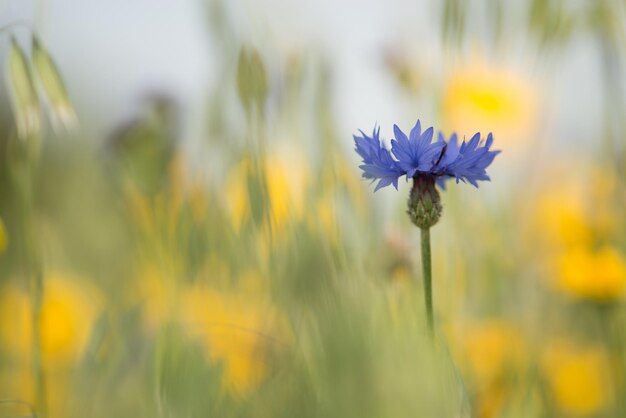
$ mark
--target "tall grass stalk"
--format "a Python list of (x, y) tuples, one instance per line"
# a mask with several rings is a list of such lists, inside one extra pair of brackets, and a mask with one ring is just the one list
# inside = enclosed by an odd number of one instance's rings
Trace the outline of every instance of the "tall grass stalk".
[(425, 305), (427, 321), (430, 337), (434, 335), (433, 305), (432, 296), (432, 273), (431, 256), (430, 233), (430, 228), (420, 228), (421, 232), (421, 248), (422, 268), (424, 284), (424, 289)]
[(44, 284), (43, 263), (39, 246), (39, 236), (37, 229), (35, 202), (35, 184), (36, 172), (39, 150), (39, 137), (31, 137), (18, 144), (20, 157), (14, 160), (13, 173), (14, 182), (20, 202), (22, 225), (24, 270), (27, 277), (31, 300), (30, 307), (30, 313), (32, 337), (31, 355), (35, 410), (38, 417), (46, 416), (46, 394), (44, 370), (42, 358), (42, 338), (41, 334), (42, 310), (44, 295)]

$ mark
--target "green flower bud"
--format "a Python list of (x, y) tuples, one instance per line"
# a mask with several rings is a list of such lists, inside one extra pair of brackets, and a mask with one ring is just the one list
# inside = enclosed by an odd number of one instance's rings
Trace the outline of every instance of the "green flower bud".
[(62, 126), (67, 129), (76, 124), (76, 116), (65, 86), (56, 65), (47, 50), (42, 46), (37, 37), (33, 37), (32, 52), (33, 67), (39, 83), (46, 97), (52, 111), (52, 120), (54, 128), (57, 129)]
[(408, 201), (408, 208), (407, 212), (412, 222), (421, 229), (428, 229), (437, 223), (441, 216), (442, 212), (442, 208), (440, 196), (435, 186), (435, 179), (431, 176), (418, 174), (413, 178), (414, 182)]
[(250, 48), (242, 47), (240, 51), (237, 72), (237, 80), (238, 94), (243, 104), (248, 112), (254, 104), (262, 107), (267, 95), (268, 89), (268, 83), (265, 68), (262, 59), (256, 50)]
[(23, 139), (38, 135), (40, 131), (41, 125), (40, 105), (38, 96), (35, 88), (31, 71), (26, 55), (17, 43), (16, 39), (12, 37), (8, 59), (8, 83), (11, 99), (11, 103), (17, 127), (18, 136)]

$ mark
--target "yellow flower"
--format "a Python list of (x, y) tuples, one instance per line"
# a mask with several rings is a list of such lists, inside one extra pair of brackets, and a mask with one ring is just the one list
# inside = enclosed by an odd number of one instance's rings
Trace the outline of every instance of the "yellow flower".
[(248, 184), (247, 179), (250, 169), (250, 161), (244, 160), (234, 168), (229, 175), (226, 182), (226, 189), (229, 192), (225, 195), (226, 201), (226, 205), (229, 212), (232, 225), (236, 231), (240, 231), (249, 214)]
[(442, 102), (442, 109), (444, 124), (448, 130), (457, 132), (462, 135), (469, 136), (477, 132), (492, 131), (498, 140), (515, 139), (522, 138), (529, 133), (535, 122), (535, 108), (536, 104), (534, 88), (531, 82), (524, 77), (508, 69), (489, 66), (484, 63), (464, 66), (451, 74), (445, 83)]
[(268, 302), (259, 277), (253, 273), (240, 280), (237, 288), (216, 289), (200, 285), (188, 289), (183, 296), (182, 321), (190, 336), (198, 340), (206, 350), (210, 361), (222, 363), (224, 367), (224, 387), (233, 393), (242, 395), (254, 388), (267, 374), (267, 358), (269, 347), (274, 344), (274, 328), (276, 324), (276, 314)]
[(468, 324), (451, 330), (452, 352), (465, 375), (470, 389), (474, 394), (474, 408), (477, 416), (487, 418), (497, 416), (507, 402), (511, 402), (514, 397), (515, 384), (507, 381), (507, 377), (520, 370), (524, 363), (524, 340), (519, 330), (513, 325), (505, 321), (492, 319)]
[[(72, 366), (84, 352), (88, 343), (92, 327), (97, 317), (101, 303), (101, 298), (98, 292), (83, 281), (69, 276), (54, 273), (46, 276), (44, 280), (44, 295), (41, 312), (41, 350), (44, 378), (46, 382), (46, 401), (49, 417), (68, 417), (67, 407), (71, 404)], [(0, 304), (0, 341), (4, 351), (9, 357), (8, 366), (0, 370), (0, 391), (4, 397), (22, 400), (32, 405), (34, 401), (34, 387), (32, 365), (32, 336), (31, 301), (28, 293), (14, 285), (7, 285), (2, 290)]]
[[(617, 187), (615, 177), (593, 167), (585, 166), (584, 162), (570, 162), (564, 167), (556, 167), (554, 172), (550, 173), (550, 177), (561, 178), (563, 170), (570, 171), (573, 164), (578, 167), (578, 177), (570, 177), (570, 181), (549, 186), (538, 196), (529, 200), (533, 202), (533, 216), (532, 239), (526, 240), (542, 247), (541, 251), (548, 255), (544, 265), (546, 273), (558, 289), (575, 297), (606, 301), (622, 296), (626, 287), (626, 262), (623, 255), (615, 248), (610, 245), (620, 220), (616, 203), (613, 201)], [(535, 246), (531, 251), (538, 251)]]
[[(621, 220), (619, 203), (616, 198), (619, 194), (617, 177), (608, 170), (602, 170), (596, 167), (589, 167), (585, 161), (577, 160), (568, 160), (555, 164), (544, 177), (559, 179), (559, 181), (546, 185), (537, 196), (528, 199), (532, 204), (534, 222), (533, 231), (541, 241), (549, 250), (556, 251), (578, 246), (593, 246), (606, 241), (610, 241), (616, 230), (619, 230)], [(576, 173), (571, 173), (571, 167), (576, 167)], [(564, 182), (564, 177), (570, 180)]]
[(280, 230), (291, 221), (302, 220), (305, 208), (306, 189), (308, 184), (308, 170), (303, 158), (298, 154), (293, 152), (289, 155), (285, 155), (282, 159), (278, 156), (267, 161), (265, 165), (265, 174), (267, 183), (272, 224), (274, 230)]
[(609, 374), (609, 361), (607, 355), (601, 348), (595, 347), (580, 348), (559, 340), (547, 347), (542, 359), (542, 368), (552, 393), (557, 409), (571, 416), (585, 416), (594, 415), (606, 409), (612, 403), (612, 389)]
[(273, 232), (281, 232), (291, 222), (302, 220), (304, 215), (306, 195), (309, 177), (308, 170), (303, 158), (296, 152), (289, 153), (277, 153), (272, 157), (262, 162), (260, 172), (254, 172), (252, 161), (244, 160), (234, 168), (227, 179), (227, 186), (226, 205), (230, 212), (233, 226), (238, 232), (250, 215), (250, 207), (251, 203), (259, 204), (261, 202), (251, 202), (250, 187), (259, 187), (263, 182), (256, 186), (250, 182), (251, 176), (262, 176), (267, 190), (266, 203), (269, 210), (270, 225)]
[(626, 287), (626, 262), (621, 254), (614, 248), (606, 246), (596, 250), (580, 247), (572, 249), (564, 253), (558, 260), (558, 288), (576, 297), (587, 298), (601, 301), (605, 301), (621, 297)]
[[(50, 368), (68, 365), (80, 355), (87, 344), (90, 332), (99, 310), (100, 300), (99, 293), (83, 282), (67, 276), (54, 273), (46, 276), (44, 280), (44, 297), (41, 310), (41, 347), (44, 366)], [(0, 334), (4, 346), (16, 355), (24, 358), (28, 358), (32, 343), (31, 300), (28, 294), (13, 285), (3, 290), (1, 307), (4, 312), (0, 317), (2, 323)]]
[(134, 297), (138, 300), (142, 310), (142, 320), (147, 329), (151, 331), (155, 331), (166, 322), (173, 319), (176, 308), (176, 301), (177, 290), (174, 278), (169, 276), (161, 267), (149, 262), (143, 262), (137, 267)]
[(465, 367), (475, 382), (479, 385), (487, 385), (501, 378), (508, 371), (511, 366), (519, 365), (523, 350), (522, 346), (523, 342), (522, 336), (514, 326), (504, 321), (498, 320), (487, 320), (468, 326), (463, 334), (463, 354)]
[(558, 249), (570, 246), (589, 245), (592, 241), (592, 226), (588, 219), (584, 196), (578, 187), (573, 187), (566, 185), (561, 185), (542, 194), (536, 200), (536, 230), (544, 240), (544, 244), (554, 249)]

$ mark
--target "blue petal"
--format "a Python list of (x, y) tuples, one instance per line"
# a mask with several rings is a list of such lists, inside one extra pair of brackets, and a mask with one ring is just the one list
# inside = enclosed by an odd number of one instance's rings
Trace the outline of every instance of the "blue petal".
[[(478, 181), (489, 181), (490, 179), (486, 173), (486, 169), (493, 161), (499, 151), (490, 151), (489, 149), (493, 142), (493, 137), (490, 133), (487, 139), (482, 145), (480, 142), (480, 134), (475, 134), (468, 143), (464, 142), (461, 146), (458, 155), (455, 160), (447, 164), (443, 169), (446, 174), (456, 177), (457, 181), (466, 181), (478, 188)], [(453, 142), (451, 137), (450, 146)]]
[(417, 141), (421, 133), (421, 124), (419, 119), (418, 119), (415, 125), (412, 129), (410, 133), (410, 137), (411, 141)]
[(396, 139), (391, 142), (393, 155), (397, 158), (399, 167), (406, 172), (407, 177), (412, 177), (418, 172), (429, 172), (433, 166), (443, 147), (443, 143), (438, 142), (432, 143), (434, 131), (431, 127), (422, 132), (420, 121), (418, 120), (412, 130), (409, 138), (394, 124), (394, 130)]
[(363, 164), (359, 166), (363, 173), (363, 177), (372, 181), (379, 180), (375, 190), (392, 184), (397, 188), (398, 178), (406, 173), (398, 166), (397, 161), (393, 159), (389, 150), (385, 148), (379, 137), (380, 128), (374, 129), (371, 137), (360, 131), (362, 136), (354, 136), (356, 152), (362, 157)]

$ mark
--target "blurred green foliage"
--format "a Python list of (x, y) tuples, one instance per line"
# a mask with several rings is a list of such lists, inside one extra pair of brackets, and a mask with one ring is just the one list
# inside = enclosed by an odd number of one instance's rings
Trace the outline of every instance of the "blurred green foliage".
[[(371, 194), (338, 132), (333, 106), (333, 70), (324, 56), (295, 52), (277, 65), (267, 65), (262, 45), (242, 46), (221, 2), (212, 2), (209, 23), (221, 46), (223, 82), (207, 94), (207, 170), (192, 169), (181, 143), (181, 109), (172, 96), (148, 92), (142, 115), (116, 128), (101, 142), (83, 136), (63, 80), (50, 54), (34, 36), (30, 56), (14, 38), (9, 41), (7, 74), (14, 122), (0, 137), (0, 394), (0, 416), (61, 417), (471, 417), (618, 417), (626, 414), (626, 345), (624, 298), (626, 287), (626, 224), (622, 210), (626, 201), (623, 121), (606, 118), (617, 133), (606, 143), (599, 132), (596, 153), (581, 156), (539, 147), (531, 139), (538, 131), (538, 99), (530, 94), (541, 87), (505, 68), (483, 63), (450, 75), (439, 73), (441, 89), (413, 85), (429, 78), (412, 61), (392, 60), (389, 73), (410, 94), (438, 103), (438, 117), (447, 129), (493, 129), (511, 158), (501, 178), (475, 192), (451, 188), (443, 194), (444, 220), (432, 230), (435, 303), (438, 328), (434, 341), (426, 333), (416, 233), (404, 211), (405, 197), (394, 199), (390, 190)], [(535, 36), (537, 56), (586, 33), (602, 35), (613, 77), (623, 81), (623, 11), (615, 1), (588, 2), (577, 8), (564, 1), (525, 1), (524, 36)], [(469, 2), (447, 1), (441, 4), (441, 31), (448, 54), (459, 52), (474, 26)], [(489, 0), (490, 35), (502, 40), (510, 29), (508, 3)], [(49, 130), (42, 117), (44, 109), (64, 128)], [(549, 162), (537, 161), (535, 148), (550, 154)], [(50, 106), (41, 108), (40, 94)]]

